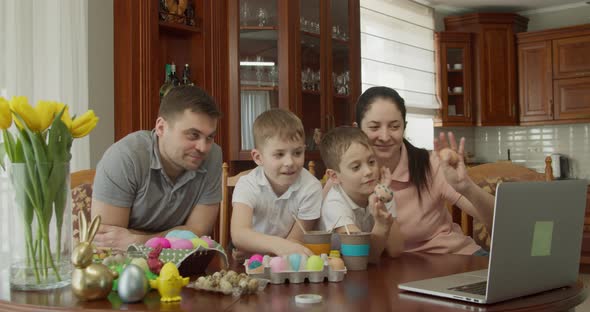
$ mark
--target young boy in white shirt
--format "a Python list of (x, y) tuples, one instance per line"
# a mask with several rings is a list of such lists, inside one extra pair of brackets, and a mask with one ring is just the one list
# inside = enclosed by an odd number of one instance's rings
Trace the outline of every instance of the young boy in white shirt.
[(297, 253), (309, 255), (313, 254), (310, 250), (302, 245), (303, 233), (295, 223), (296, 217), (306, 230), (311, 230), (320, 216), (322, 200), (322, 184), (304, 168), (305, 134), (301, 120), (291, 112), (279, 109), (273, 109), (263, 113), (256, 118), (253, 127), (255, 147), (250, 154), (258, 166), (248, 174), (240, 178), (234, 189), (232, 201), (233, 207), (231, 222), (231, 231), (232, 243), (241, 253), (253, 253), (283, 255)]
[[(373, 193), (380, 179), (380, 172), (378, 164), (368, 138), (363, 131), (355, 127), (339, 127), (331, 130), (324, 136), (320, 144), (320, 152), (327, 169), (326, 173), (333, 185), (327, 194), (323, 202), (320, 222), (320, 228), (328, 230), (334, 227), (337, 233), (356, 232), (371, 232), (371, 239), (369, 260), (376, 263), (385, 249), (390, 257), (397, 257), (403, 249), (403, 241), (398, 223), (395, 219), (395, 202), (393, 198), (386, 204)], [(392, 175), (388, 168), (381, 168), (381, 180), (383, 185), (388, 185)]]

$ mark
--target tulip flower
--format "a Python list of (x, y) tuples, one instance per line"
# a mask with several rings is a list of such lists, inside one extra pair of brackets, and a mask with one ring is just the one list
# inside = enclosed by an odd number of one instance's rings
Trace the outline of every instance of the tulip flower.
[(43, 132), (52, 124), (57, 104), (57, 102), (40, 100), (34, 108), (39, 120), (39, 127), (40, 125), (39, 131)]
[(0, 129), (4, 130), (9, 128), (12, 124), (12, 114), (10, 110), (9, 102), (5, 99), (2, 97), (0, 97)]
[(54, 115), (57, 116), (63, 109), (65, 105), (65, 110), (63, 114), (61, 119), (69, 130), (70, 129), (72, 128), (72, 119), (69, 113), (69, 107), (66, 105), (62, 103), (57, 103), (55, 109)]
[[(66, 206), (70, 193), (67, 177), (69, 173), (69, 162), (71, 158), (71, 149), (73, 138), (80, 138), (89, 134), (97, 125), (99, 118), (90, 110), (72, 120), (68, 106), (54, 101), (38, 101), (34, 109), (25, 96), (15, 96), (9, 101), (0, 97), (0, 130), (4, 142), (0, 146), (0, 166), (4, 167), (2, 161), (5, 154), (12, 165), (9, 174), (14, 190), (16, 207), (21, 210), (17, 215), (21, 218), (20, 223), (23, 227), (23, 232), (15, 234), (24, 236), (27, 268), (17, 274), (25, 275), (32, 273), (37, 284), (41, 284), (53, 280), (62, 281), (59, 267), (62, 262), (62, 247), (65, 256), (69, 257), (67, 253), (69, 246), (64, 245), (61, 238)], [(9, 130), (14, 119), (18, 129), (14, 135)], [(56, 233), (55, 241), (50, 241), (51, 233)]]
[[(40, 121), (38, 120), (38, 116), (34, 109), (28, 102), (27, 97), (23, 96), (14, 96), (10, 101), (10, 108), (12, 112), (18, 114), (26, 124), (31, 131), (40, 131)], [(19, 129), (23, 129), (23, 126), (18, 118), (14, 118), (16, 124)]]
[(98, 122), (99, 118), (95, 115), (93, 110), (90, 110), (82, 115), (74, 119), (72, 123), (71, 133), (74, 138), (79, 138), (83, 137), (87, 135), (94, 129)]

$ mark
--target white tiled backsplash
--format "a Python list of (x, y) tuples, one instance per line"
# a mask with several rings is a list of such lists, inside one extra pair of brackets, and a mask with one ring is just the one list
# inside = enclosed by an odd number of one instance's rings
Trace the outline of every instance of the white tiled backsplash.
[(565, 155), (570, 159), (571, 177), (590, 180), (590, 123), (577, 124), (542, 126), (489, 127), (457, 127), (435, 128), (435, 137), (441, 131), (453, 131), (457, 138), (462, 136), (466, 138), (466, 152), (475, 155), (475, 162), (494, 162), (508, 159), (507, 150), (510, 149), (511, 158), (513, 162), (533, 169), (539, 172), (544, 172), (545, 165), (544, 158), (552, 153), (559, 153)]

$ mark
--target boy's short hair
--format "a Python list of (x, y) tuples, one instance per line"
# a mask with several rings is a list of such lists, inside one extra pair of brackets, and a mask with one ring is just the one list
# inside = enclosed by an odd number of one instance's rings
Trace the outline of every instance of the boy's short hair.
[(302, 122), (294, 113), (286, 110), (276, 108), (265, 111), (257, 117), (253, 125), (253, 132), (255, 148), (260, 149), (270, 138), (277, 137), (290, 141), (296, 141), (301, 139), (305, 140), (305, 134)]
[(188, 108), (192, 112), (202, 113), (212, 118), (221, 118), (222, 114), (215, 102), (204, 90), (196, 86), (178, 86), (171, 89), (162, 99), (159, 111), (159, 117), (162, 117), (168, 120), (174, 120), (178, 115), (182, 115)]
[(339, 167), (342, 157), (353, 143), (358, 143), (372, 151), (372, 148), (368, 137), (359, 127), (342, 126), (340, 127), (334, 128), (326, 133), (322, 139), (319, 146), (321, 157), (327, 169), (331, 169), (336, 171), (340, 171)]

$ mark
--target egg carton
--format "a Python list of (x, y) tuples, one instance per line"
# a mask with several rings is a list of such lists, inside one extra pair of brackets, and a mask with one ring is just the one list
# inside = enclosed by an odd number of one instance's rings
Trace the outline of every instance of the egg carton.
[[(228, 262), (227, 255), (222, 247), (218, 245), (216, 248), (205, 248), (202, 246), (192, 249), (176, 249), (164, 248), (160, 254), (159, 259), (165, 263), (170, 262), (174, 263), (177, 267), (181, 276), (192, 276), (204, 273), (207, 267), (214, 257), (218, 256), (221, 260), (223, 267), (228, 267)], [(128, 246), (127, 252), (130, 254), (140, 255), (147, 259), (148, 255), (152, 248), (144, 245), (134, 244)]]
[(294, 271), (272, 272), (270, 266), (265, 266), (262, 273), (255, 273), (256, 269), (252, 270), (248, 269), (247, 259), (244, 263), (245, 271), (249, 276), (257, 278), (268, 279), (271, 284), (285, 284), (287, 281), (292, 284), (304, 283), (306, 279), (311, 283), (320, 283), (325, 281), (326, 279), (330, 282), (341, 282), (347, 272), (346, 266), (343, 270), (332, 270), (327, 263), (325, 263), (322, 271)]

